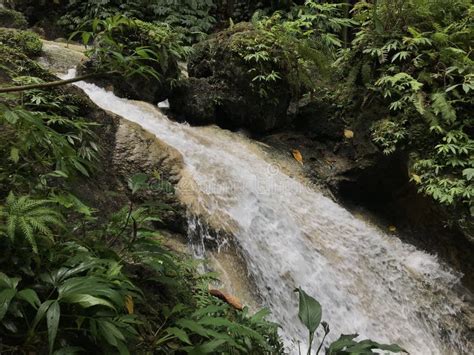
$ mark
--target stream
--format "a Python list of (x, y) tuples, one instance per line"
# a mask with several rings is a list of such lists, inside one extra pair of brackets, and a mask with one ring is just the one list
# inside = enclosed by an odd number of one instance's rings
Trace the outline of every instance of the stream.
[[(92, 84), (80, 82), (78, 86), (99, 106), (138, 124), (183, 154), (187, 173), (194, 183), (179, 185), (178, 195), (189, 208), (190, 213), (212, 221), (212, 225), (230, 233), (239, 247), (262, 306), (271, 309), (273, 319), (282, 326), (281, 332), (290, 353), (297, 353), (297, 341), (305, 342), (307, 333), (297, 317), (298, 309), (295, 287), (301, 287), (320, 302), (323, 308), (323, 319), (330, 324), (329, 340), (336, 340), (340, 334), (360, 333), (360, 339), (367, 338), (380, 342), (397, 343), (413, 354), (474, 354), (469, 325), (470, 305), (464, 299), (459, 274), (442, 264), (437, 258), (400, 241), (395, 235), (388, 235), (376, 227), (354, 216), (343, 207), (266, 160), (261, 146), (243, 135), (213, 127), (192, 127), (169, 120), (158, 108), (146, 103), (122, 99)], [(70, 70), (67, 77), (74, 77), (76, 71)]]

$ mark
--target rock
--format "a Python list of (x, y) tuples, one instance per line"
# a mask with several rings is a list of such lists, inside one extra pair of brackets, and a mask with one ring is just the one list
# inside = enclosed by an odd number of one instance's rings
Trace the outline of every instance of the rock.
[(300, 103), (294, 124), (296, 129), (304, 131), (309, 135), (322, 140), (331, 140), (336, 141), (341, 139), (345, 124), (340, 118), (335, 107), (332, 103), (325, 100), (316, 100), (305, 103)]
[(43, 40), (43, 49), (41, 57), (39, 59), (40, 63), (47, 68), (50, 68), (54, 71), (60, 73), (66, 73), (70, 69), (75, 68), (77, 64), (86, 59), (83, 46), (58, 42), (47, 41)]
[(217, 91), (211, 83), (205, 78), (190, 78), (187, 80), (181, 82), (179, 86), (175, 88), (173, 96), (170, 99), (170, 104), (173, 108), (173, 112), (177, 114), (177, 118), (181, 121), (187, 121), (197, 125), (205, 125), (215, 123), (216, 117), (216, 107), (215, 103), (217, 98)]
[(177, 184), (181, 178), (181, 171), (184, 165), (182, 156), (179, 152), (162, 141), (152, 134), (144, 130), (138, 125), (124, 119), (120, 119), (115, 138), (115, 146), (113, 160), (114, 169), (118, 176), (125, 184), (129, 178), (138, 173), (145, 173), (151, 176), (159, 175), (160, 179), (159, 183), (162, 188), (158, 191), (154, 191), (146, 193), (146, 198), (170, 207), (163, 210), (160, 216), (163, 222), (162, 225), (174, 231), (184, 231), (187, 222), (185, 216), (185, 212), (181, 204), (177, 201), (173, 186)]
[[(242, 58), (238, 48), (242, 39), (260, 38), (264, 35), (247, 22), (236, 25), (231, 29), (219, 33), (207, 40), (196, 45), (188, 64), (189, 79), (173, 92), (170, 102), (172, 111), (181, 116), (186, 116), (186, 120), (192, 124), (216, 123), (222, 127), (232, 129), (245, 128), (254, 133), (266, 132), (287, 125), (291, 119), (287, 114), (292, 99), (292, 95), (287, 77), (283, 73), (278, 80), (264, 83), (265, 95), (255, 80), (255, 73), (251, 72), (252, 66)], [(284, 72), (284, 68), (278, 67), (274, 63), (275, 72)], [(284, 50), (277, 47), (275, 55), (281, 55)]]
[(0, 7), (0, 27), (20, 29), (25, 29), (28, 27), (28, 23), (24, 15), (20, 12), (2, 7)]

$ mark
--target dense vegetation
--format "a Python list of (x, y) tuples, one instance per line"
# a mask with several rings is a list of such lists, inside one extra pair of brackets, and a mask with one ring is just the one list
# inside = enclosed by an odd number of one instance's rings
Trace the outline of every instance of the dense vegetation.
[[(100, 125), (86, 118), (88, 104), (76, 92), (59, 88), (52, 90), (30, 90), (17, 94), (3, 95), (0, 122), (1, 133), (0, 206), (0, 244), (2, 251), (0, 259), (0, 350), (4, 353), (25, 353), (33, 351), (43, 353), (73, 353), (97, 351), (101, 353), (129, 353), (137, 350), (171, 353), (178, 351), (201, 353), (233, 351), (244, 353), (278, 352), (281, 347), (275, 325), (264, 320), (266, 310), (250, 316), (246, 310), (240, 311), (212, 296), (207, 289), (212, 275), (197, 275), (194, 264), (183, 256), (170, 253), (160, 245), (159, 237), (153, 226), (159, 219), (159, 208), (153, 203), (140, 203), (136, 196), (141, 191), (155, 188), (157, 180), (143, 175), (131, 176), (128, 182), (130, 202), (116, 211), (97, 210), (80, 201), (72, 191), (80, 179), (91, 180), (100, 172), (99, 162), (103, 153), (99, 144)], [(39, 83), (54, 78), (27, 57), (28, 48), (42, 45), (38, 38), (28, 33), (5, 32), (4, 36), (15, 43), (15, 50), (2, 44), (2, 73), (18, 85)]]
[[(55, 10), (55, 22), (67, 35), (88, 45), (88, 73), (115, 76), (114, 87), (126, 83), (122, 90), (134, 97), (156, 102), (173, 94), (173, 89), (194, 83), (181, 78), (177, 62), (189, 59), (192, 74), (213, 71), (200, 95), (211, 95), (210, 111), (222, 113), (226, 105), (235, 112), (234, 92), (223, 94), (229, 87), (249, 96), (249, 109), (256, 112), (264, 101), (269, 113), (286, 115), (291, 103), (328, 101), (334, 105), (337, 116), (344, 116), (349, 127), (363, 118), (370, 129), (370, 138), (384, 155), (405, 154), (408, 173), (413, 184), (446, 212), (446, 220), (469, 234), (473, 232), (474, 190), (473, 94), (474, 82), (472, 50), (474, 9), (470, 0), (388, 0), (347, 2), (275, 1), (252, 4), (244, 0), (224, 6), (222, 1), (160, 0), (101, 1), (97, 0), (25, 1), (12, 2), (11, 6), (26, 13), (26, 18), (17, 11), (0, 8), (0, 19), (4, 27), (26, 28), (26, 19), (36, 22), (34, 11)], [(60, 86), (45, 89), (41, 86), (56, 79), (31, 59), (41, 54), (41, 42), (34, 32), (0, 29), (0, 65), (2, 86), (35, 86), (35, 88), (1, 95), (0, 139), (0, 352), (13, 353), (147, 352), (166, 353), (281, 353), (283, 349), (276, 325), (266, 320), (266, 310), (250, 315), (210, 295), (207, 285), (214, 276), (198, 274), (194, 262), (163, 247), (156, 229), (162, 207), (145, 198), (146, 192), (159, 190), (158, 177), (140, 174), (128, 178), (128, 192), (121, 191), (123, 207), (111, 211), (88, 205), (75, 195), (78, 181), (93, 182), (103, 171), (100, 165), (104, 152), (100, 145), (101, 123), (90, 119), (89, 103), (78, 92)], [(300, 319), (308, 329), (310, 349), (316, 329), (321, 325), (326, 337), (330, 327), (321, 320), (321, 306), (300, 288)], [(327, 354), (370, 353), (375, 349), (403, 351), (396, 346), (385, 346), (369, 341), (357, 343), (354, 336), (344, 336), (326, 349)], [(225, 73), (228, 63), (242, 74), (238, 79)], [(144, 79), (155, 91), (141, 97)], [(227, 30), (210, 34), (223, 26)], [(241, 126), (259, 125), (252, 121)], [(187, 46), (199, 42), (192, 50)], [(369, 110), (377, 115), (363, 114)]]

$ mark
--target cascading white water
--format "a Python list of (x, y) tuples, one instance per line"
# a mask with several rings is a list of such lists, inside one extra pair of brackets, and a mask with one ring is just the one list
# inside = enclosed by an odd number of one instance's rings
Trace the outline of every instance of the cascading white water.
[(232, 230), (235, 238), (241, 249), (263, 304), (271, 309), (275, 321), (282, 325), (284, 338), (304, 341), (306, 334), (297, 317), (297, 298), (293, 291), (295, 287), (301, 287), (320, 301), (323, 307), (323, 317), (331, 326), (331, 340), (343, 333), (348, 334), (357, 332), (364, 338), (400, 344), (413, 354), (463, 354), (474, 353), (465, 319), (465, 309), (472, 310), (453, 289), (459, 285), (459, 275), (441, 265), (435, 257), (418, 250), (358, 219), (342, 207), (266, 162), (259, 152), (259, 146), (241, 135), (213, 127), (195, 128), (170, 121), (153, 106), (119, 98), (94, 85), (81, 82), (76, 85), (85, 91), (96, 104), (140, 125), (182, 153), (187, 167), (199, 191), (191, 189), (201, 210), (214, 217), (224, 229)]

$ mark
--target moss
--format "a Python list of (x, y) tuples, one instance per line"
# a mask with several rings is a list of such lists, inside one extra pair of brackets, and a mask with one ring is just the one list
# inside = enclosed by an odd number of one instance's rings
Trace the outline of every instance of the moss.
[(5, 8), (0, 8), (0, 27), (13, 28), (20, 29), (24, 29), (28, 27), (28, 23), (24, 15), (20, 12)]
[(30, 31), (21, 31), (13, 29), (0, 29), (0, 45), (8, 46), (9, 47), (14, 48), (29, 57), (35, 57), (40, 55), (42, 51), (42, 43), (39, 37), (34, 33)]

